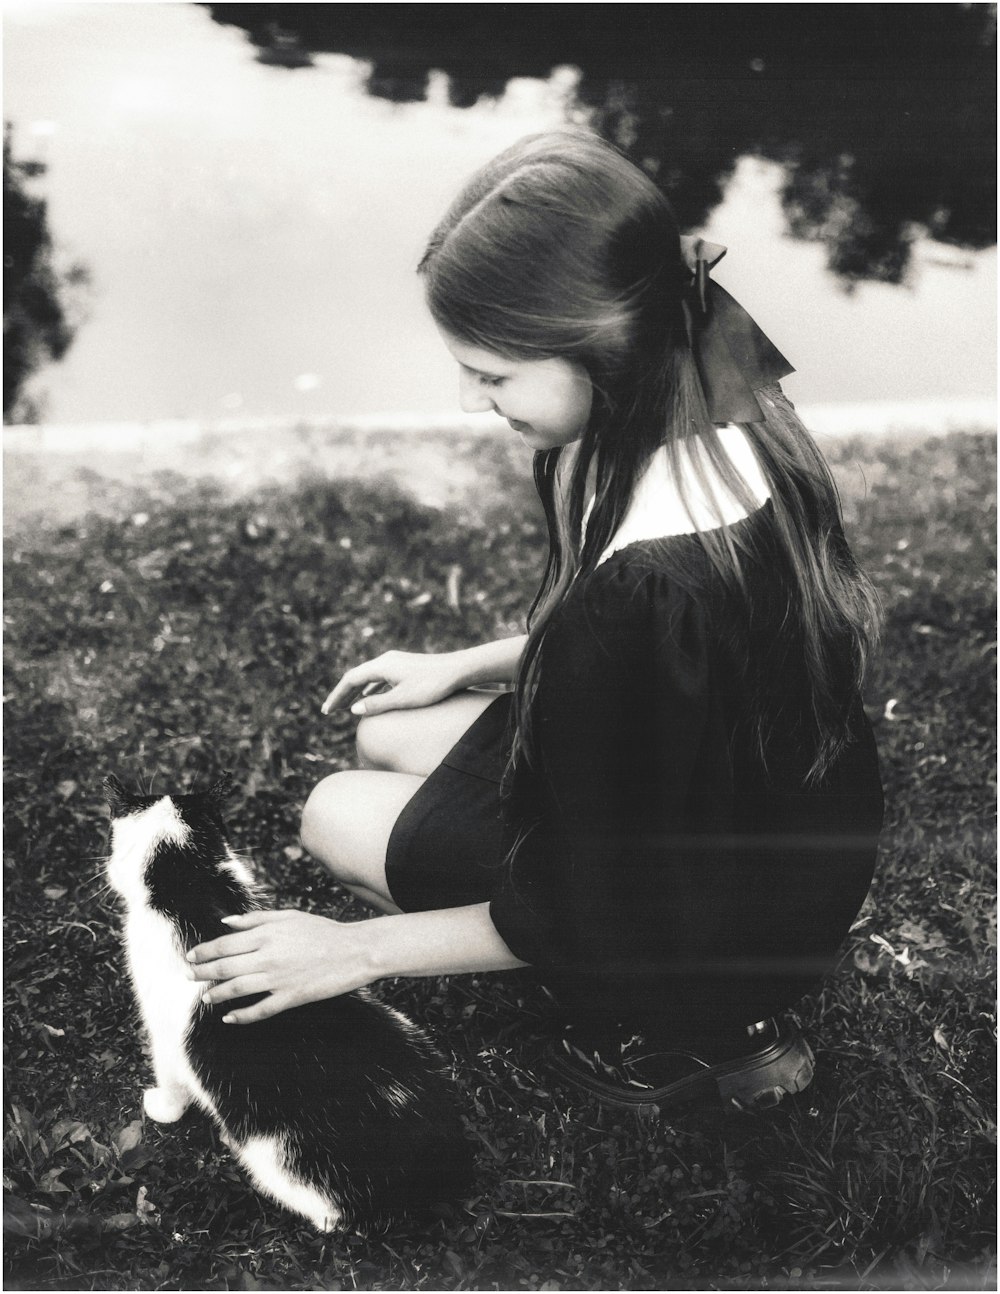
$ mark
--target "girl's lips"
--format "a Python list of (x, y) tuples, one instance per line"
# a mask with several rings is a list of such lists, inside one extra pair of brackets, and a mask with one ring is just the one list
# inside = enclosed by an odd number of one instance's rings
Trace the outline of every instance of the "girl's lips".
[(530, 424), (509, 418), (507, 420), (510, 427), (514, 430), (522, 433), (531, 430)]

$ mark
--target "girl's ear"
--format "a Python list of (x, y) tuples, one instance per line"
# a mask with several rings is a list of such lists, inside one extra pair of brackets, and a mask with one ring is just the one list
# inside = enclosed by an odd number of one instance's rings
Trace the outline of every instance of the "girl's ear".
[(228, 797), (232, 790), (232, 774), (226, 770), (209, 789), (207, 793), (208, 797), (217, 803), (222, 801)]
[(108, 775), (103, 782), (103, 790), (113, 818), (124, 816), (135, 806), (136, 800), (126, 789), (119, 779), (113, 775)]

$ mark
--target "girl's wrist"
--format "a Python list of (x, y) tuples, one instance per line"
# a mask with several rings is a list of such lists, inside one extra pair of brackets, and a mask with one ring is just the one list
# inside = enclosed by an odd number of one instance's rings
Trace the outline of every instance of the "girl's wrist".
[(479, 681), (476, 668), (475, 648), (456, 649), (449, 654), (455, 677), (455, 691), (459, 691), (472, 685)]
[(510, 681), (514, 678), (526, 638), (524, 635), (456, 650), (453, 655), (460, 688), (497, 681)]
[(457, 974), (510, 969), (526, 965), (510, 952), (498, 933), (489, 914), (489, 904), (485, 902), (464, 907), (396, 914), (373, 918), (360, 924), (366, 930), (366, 956), (369, 960), (373, 980), (381, 978)]
[(387, 939), (383, 923), (387, 918), (375, 917), (367, 920), (350, 923), (358, 938), (359, 963), (367, 985), (380, 979), (392, 977), (400, 973), (395, 967), (392, 947)]

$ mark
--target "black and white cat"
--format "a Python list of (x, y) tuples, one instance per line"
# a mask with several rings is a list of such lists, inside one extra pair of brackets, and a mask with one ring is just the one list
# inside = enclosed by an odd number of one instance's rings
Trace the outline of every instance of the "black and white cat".
[(155, 1122), (175, 1122), (192, 1101), (213, 1116), (224, 1139), (259, 1190), (324, 1230), (381, 1228), (405, 1210), (467, 1193), (471, 1186), (471, 1156), (444, 1073), (444, 1061), (423, 1034), (402, 1015), (360, 992), (297, 1007), (250, 1025), (223, 1025), (225, 1011), (259, 1000), (259, 995), (214, 1007), (200, 1002), (204, 985), (189, 979), (185, 953), (197, 944), (231, 932), (221, 917), (269, 907), (248, 866), (229, 847), (219, 807), (230, 786), (227, 776), (207, 792), (155, 797), (130, 794), (114, 776), (103, 783), (112, 818), (108, 877), (126, 904), (124, 939), (133, 987), (150, 1038), (156, 1086), (144, 1092), (144, 1110)]

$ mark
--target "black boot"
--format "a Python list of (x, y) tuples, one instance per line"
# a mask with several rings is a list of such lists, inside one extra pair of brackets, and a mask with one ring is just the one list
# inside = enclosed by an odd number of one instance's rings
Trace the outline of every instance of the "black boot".
[(556, 1074), (612, 1106), (634, 1110), (653, 1105), (662, 1109), (695, 1101), (718, 1101), (741, 1110), (761, 1110), (778, 1104), (786, 1094), (801, 1092), (813, 1080), (814, 1056), (798, 1030), (789, 1021), (770, 1019), (747, 1027), (714, 1034), (710, 1037), (634, 1036), (624, 1039), (608, 1031), (583, 1033), (571, 1026), (548, 1048), (545, 1059)]

